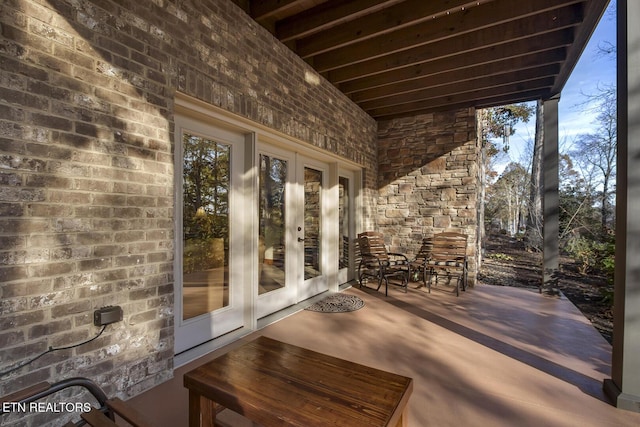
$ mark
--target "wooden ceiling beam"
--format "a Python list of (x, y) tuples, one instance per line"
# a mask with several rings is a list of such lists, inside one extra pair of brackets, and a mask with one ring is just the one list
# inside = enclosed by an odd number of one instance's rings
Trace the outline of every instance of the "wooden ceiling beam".
[(564, 65), (556, 79), (556, 82), (551, 91), (551, 96), (560, 93), (570, 76), (590, 38), (602, 16), (605, 12), (610, 0), (590, 0), (586, 6), (584, 13), (585, 18), (583, 22), (576, 31), (574, 46), (580, 47), (570, 50), (566, 61), (564, 61)]
[[(311, 56), (368, 39), (390, 33), (397, 34), (401, 29), (427, 21), (441, 22), (443, 17), (448, 11), (450, 16), (456, 15), (456, 12), (475, 6), (478, 1), (462, 0), (437, 1), (409, 0), (375, 13), (333, 27), (330, 31), (326, 31), (302, 38), (296, 42), (296, 52), (303, 58)], [(483, 3), (489, 3), (496, 0), (483, 0)]]
[(453, 104), (449, 104), (433, 105), (422, 109), (405, 112), (398, 112), (382, 116), (373, 117), (378, 121), (382, 121), (405, 117), (411, 117), (422, 114), (426, 114), (449, 111), (465, 108), (485, 108), (522, 102), (526, 102), (538, 99), (546, 99), (548, 96), (548, 90), (536, 90), (519, 94), (512, 94), (504, 96), (498, 96), (481, 100), (468, 100)]
[(415, 112), (439, 108), (444, 106), (463, 105), (471, 107), (485, 106), (490, 104), (499, 100), (504, 103), (521, 102), (521, 101), (537, 99), (533, 94), (540, 94), (549, 93), (549, 89), (553, 84), (553, 78), (545, 78), (538, 81), (528, 82), (528, 84), (521, 83), (509, 84), (500, 87), (483, 90), (444, 96), (427, 100), (421, 100), (404, 104), (368, 110), (364, 110), (374, 118), (404, 114), (415, 114)]
[(296, 7), (299, 4), (305, 2), (302, 0), (250, 0), (250, 14), (253, 19), (257, 21), (260, 21)]
[(331, 0), (303, 12), (284, 19), (276, 23), (275, 32), (276, 37), (283, 42), (302, 38), (328, 29), (337, 27), (346, 22), (355, 20), (361, 17), (384, 9), (402, 1), (400, 0), (357, 0), (346, 2), (343, 0)]
[[(486, 10), (481, 6), (437, 20), (397, 31), (327, 52), (313, 56), (313, 65), (320, 71), (328, 71), (368, 60), (439, 43), (449, 44), (451, 40), (462, 38), (466, 36), (475, 39), (490, 33), (495, 29), (505, 25), (527, 25), (530, 34), (538, 32), (530, 22), (535, 21), (547, 26), (553, 23), (556, 30), (563, 25), (576, 25), (582, 21), (582, 8), (580, 3), (568, 6), (562, 10), (568, 14), (578, 14), (579, 20), (574, 16), (568, 16), (555, 10), (547, 10), (534, 15), (532, 4), (546, 6), (555, 0), (538, 0), (534, 2), (516, 2), (508, 0), (512, 5), (528, 5), (516, 10), (515, 6), (505, 11), (499, 12), (504, 9), (491, 10), (492, 3), (488, 4)], [(502, 33), (502, 37), (500, 41), (504, 41), (506, 34)], [(449, 51), (455, 46), (449, 45)], [(300, 55), (300, 45), (297, 51)], [(544, 23), (540, 21), (552, 21)]]
[(513, 60), (523, 68), (536, 65), (563, 61), (566, 57), (566, 48), (573, 39), (573, 31), (569, 28), (556, 33), (550, 33), (538, 36), (497, 45), (471, 52), (435, 60), (392, 70), (339, 84), (338, 89), (347, 94), (368, 90), (374, 88), (432, 76), (438, 74), (506, 60)]
[[(503, 44), (508, 41), (513, 41), (542, 35), (578, 25), (582, 20), (581, 8), (574, 6), (559, 15), (549, 12), (527, 19), (513, 21), (479, 31), (456, 36), (399, 52), (330, 70), (327, 76), (334, 84), (420, 63), (461, 54), (469, 54), (473, 51)], [(320, 71), (326, 71), (321, 67), (315, 66)]]
[(545, 98), (558, 93), (563, 87), (606, 7), (608, 0), (280, 0), (231, 0), (239, 5), (363, 109), (378, 120), (459, 108), (477, 108)]
[(430, 86), (417, 87), (412, 91), (400, 93), (363, 102), (357, 102), (362, 109), (367, 110), (404, 104), (420, 100), (424, 100), (469, 92), (480, 92), (504, 86), (506, 81), (511, 84), (533, 82), (541, 82), (543, 79), (552, 78), (546, 81), (552, 84), (553, 78), (558, 72), (560, 68), (558, 64), (550, 64), (545, 66), (537, 67), (524, 70), (507, 72), (491, 75), (482, 74), (478, 77), (471, 79), (460, 81), (450, 80), (445, 84), (428, 87)]
[(518, 103), (535, 101), (539, 99), (549, 99), (550, 91), (547, 87), (542, 89), (505, 95), (476, 100), (474, 108), (481, 109), (512, 104)]
[[(387, 99), (394, 96), (419, 91), (423, 89), (433, 90), (439, 87), (447, 86), (454, 82), (454, 86), (460, 85), (464, 82), (472, 82), (479, 87), (486, 86), (477, 80), (497, 76), (500, 81), (519, 79), (523, 76), (516, 74), (510, 79), (509, 73), (533, 72), (532, 78), (557, 74), (560, 70), (560, 61), (546, 62), (537, 56), (537, 61), (529, 61), (530, 57), (520, 57), (475, 66), (465, 69), (460, 69), (414, 80), (404, 81), (351, 94), (350, 97), (354, 102), (359, 103), (381, 99)], [(456, 90), (456, 86), (451, 89)]]

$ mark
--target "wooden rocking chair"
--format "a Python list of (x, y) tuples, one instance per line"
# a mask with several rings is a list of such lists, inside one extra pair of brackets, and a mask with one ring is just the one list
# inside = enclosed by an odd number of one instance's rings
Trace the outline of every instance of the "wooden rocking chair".
[(399, 286), (407, 291), (410, 270), (408, 258), (404, 254), (388, 252), (384, 244), (384, 239), (382, 233), (369, 231), (358, 234), (358, 240), (361, 257), (358, 269), (358, 278), (360, 287), (364, 286), (367, 277), (371, 277), (376, 279), (378, 283), (377, 290), (379, 290), (383, 282), (385, 283), (385, 295), (388, 295), (388, 287), (391, 278), (391, 284)]
[(433, 242), (431, 237), (423, 238), (422, 244), (418, 252), (410, 262), (410, 278), (415, 281), (422, 279), (423, 286), (428, 287), (430, 293), (430, 287), (427, 282), (427, 276), (429, 272), (428, 263), (431, 258), (433, 249)]
[(456, 296), (458, 296), (460, 288), (465, 292), (467, 285), (468, 268), (467, 251), (467, 245), (468, 235), (455, 232), (443, 232), (433, 236), (432, 241), (431, 255), (426, 262), (425, 267), (429, 274), (427, 282), (430, 292), (431, 286), (431, 280), (434, 276), (437, 284), (438, 271), (445, 270), (450, 276), (452, 272), (458, 272), (458, 277), (455, 288)]
[[(76, 427), (86, 425), (97, 427), (117, 427), (121, 425), (136, 427), (151, 427), (150, 423), (146, 421), (140, 413), (119, 398), (108, 399), (100, 387), (88, 378), (76, 377), (60, 381), (53, 384), (43, 382), (0, 398), (0, 416), (9, 413), (4, 411), (4, 403), (23, 404), (31, 403), (70, 387), (80, 387), (86, 389), (96, 400), (100, 406), (99, 408), (93, 407), (88, 411), (80, 414), (81, 419), (77, 422), (68, 422), (62, 427)], [(122, 420), (127, 424), (117, 424), (116, 420)]]

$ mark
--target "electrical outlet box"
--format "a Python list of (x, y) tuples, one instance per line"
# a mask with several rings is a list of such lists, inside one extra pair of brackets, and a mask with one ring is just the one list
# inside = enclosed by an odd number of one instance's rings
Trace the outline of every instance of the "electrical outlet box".
[(123, 309), (119, 306), (108, 306), (100, 308), (94, 311), (94, 326), (102, 326), (121, 321), (123, 320)]

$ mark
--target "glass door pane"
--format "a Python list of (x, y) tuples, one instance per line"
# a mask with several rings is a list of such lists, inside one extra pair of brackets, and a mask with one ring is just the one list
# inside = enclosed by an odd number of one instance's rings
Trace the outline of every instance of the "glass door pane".
[[(295, 204), (296, 213), (296, 238), (297, 242), (296, 261), (296, 276), (299, 283), (297, 297), (298, 302), (328, 290), (327, 266), (328, 262), (327, 251), (330, 243), (327, 242), (327, 207), (326, 202), (329, 165), (321, 161), (299, 155), (297, 156), (296, 193), (298, 203)], [(335, 213), (332, 217), (337, 221)]]
[(323, 163), (303, 157), (294, 153), (264, 144), (258, 146), (259, 178), (259, 199), (258, 256), (259, 274), (256, 312), (259, 319), (322, 292), (327, 289), (326, 268), (326, 256), (323, 257), (322, 249), (326, 244), (323, 240), (326, 234), (323, 230), (322, 207), (328, 167)]
[(229, 306), (229, 201), (230, 179), (230, 145), (219, 143), (211, 139), (183, 132), (183, 218), (182, 225), (183, 235), (182, 272), (183, 294), (183, 320), (189, 319)]
[(245, 222), (244, 212), (248, 210), (243, 198), (244, 190), (243, 176), (245, 135), (180, 115), (176, 115), (176, 141), (175, 160), (176, 204), (175, 309), (175, 352), (179, 353), (244, 326), (243, 312), (245, 277), (242, 258), (246, 250), (242, 235)]
[(258, 223), (258, 270), (256, 314), (258, 319), (296, 303), (296, 294), (297, 288), (295, 271), (291, 271), (295, 264), (291, 259), (295, 246), (293, 239), (291, 214), (296, 210), (292, 195), (292, 178), (295, 164), (294, 158), (289, 152), (261, 144), (258, 148)]
[(286, 188), (288, 176), (287, 169), (287, 161), (261, 153), (260, 157), (259, 190), (259, 250), (258, 254), (259, 288), (259, 295), (279, 289), (285, 286), (285, 278), (286, 222), (285, 212), (286, 196)]
[(339, 211), (339, 233), (340, 239), (338, 251), (339, 257), (339, 269), (348, 268), (349, 266), (350, 252), (350, 218), (349, 179), (340, 175), (339, 180), (339, 203), (338, 207)]
[(323, 176), (322, 171), (316, 170), (305, 166), (304, 171), (304, 279), (308, 280), (322, 275), (320, 258), (321, 250), (322, 236), (321, 232), (322, 228), (321, 219), (322, 221), (321, 201)]

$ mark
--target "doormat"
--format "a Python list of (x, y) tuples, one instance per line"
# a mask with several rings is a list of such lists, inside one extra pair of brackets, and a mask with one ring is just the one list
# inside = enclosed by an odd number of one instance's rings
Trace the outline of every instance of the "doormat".
[(336, 294), (329, 296), (322, 300), (313, 304), (304, 310), (327, 313), (336, 313), (356, 311), (365, 306), (364, 301), (360, 298), (356, 296), (347, 294)]

